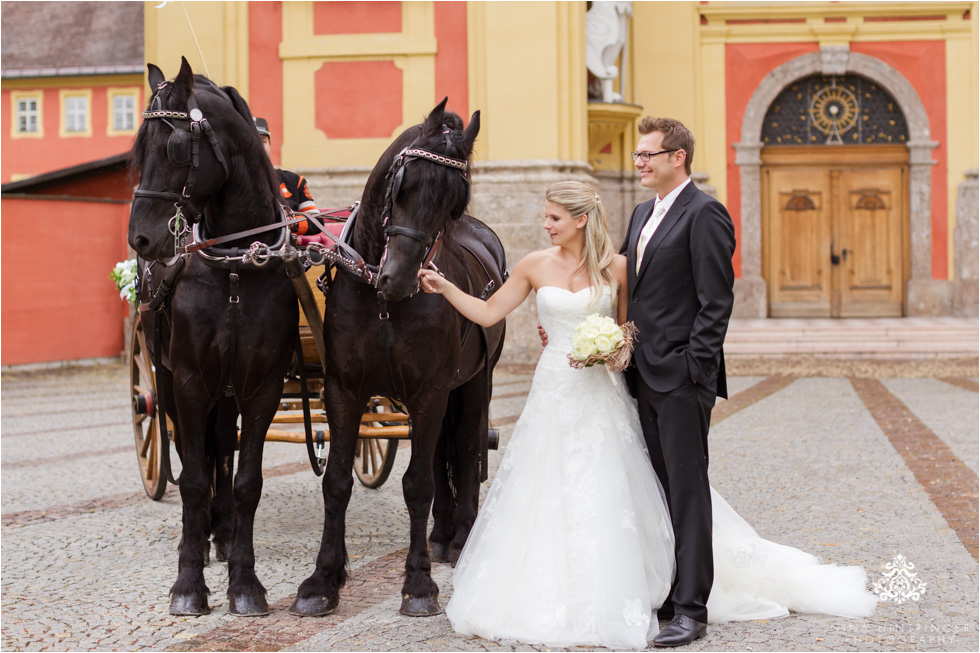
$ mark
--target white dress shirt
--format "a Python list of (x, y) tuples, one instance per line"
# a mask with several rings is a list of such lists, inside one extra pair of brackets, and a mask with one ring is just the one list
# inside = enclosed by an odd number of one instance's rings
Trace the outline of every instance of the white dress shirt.
[(658, 195), (652, 214), (647, 220), (641, 231), (638, 241), (636, 256), (636, 272), (639, 272), (644, 252), (655, 231), (674, 202), (680, 193), (687, 185), (691, 180), (689, 176), (687, 179), (674, 189), (665, 197), (661, 199)]

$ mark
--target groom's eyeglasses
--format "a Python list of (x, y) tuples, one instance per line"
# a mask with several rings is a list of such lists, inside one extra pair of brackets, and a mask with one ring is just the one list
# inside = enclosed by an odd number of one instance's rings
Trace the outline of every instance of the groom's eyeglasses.
[(634, 162), (640, 159), (645, 163), (649, 162), (652, 157), (662, 154), (666, 153), (670, 153), (678, 151), (678, 149), (670, 149), (656, 152), (632, 152), (631, 156)]

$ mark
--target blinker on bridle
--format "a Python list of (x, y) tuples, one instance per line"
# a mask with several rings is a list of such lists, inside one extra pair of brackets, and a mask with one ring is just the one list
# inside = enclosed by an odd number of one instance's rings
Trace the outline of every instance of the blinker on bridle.
[[(199, 107), (196, 98), (192, 93), (188, 98), (187, 104), (188, 111), (176, 111), (163, 108), (162, 92), (170, 86), (172, 82), (163, 82), (158, 86), (151, 102), (150, 109), (142, 111), (143, 120), (160, 119), (173, 129), (167, 143), (167, 153), (170, 164), (175, 167), (189, 167), (187, 179), (181, 192), (148, 190), (137, 188), (134, 192), (134, 197), (139, 198), (160, 199), (174, 203), (177, 213), (174, 217), (178, 224), (171, 226), (171, 231), (181, 231), (179, 223), (184, 217), (182, 212), (186, 209), (191, 224), (200, 221), (203, 213), (191, 200), (196, 180), (196, 173), (200, 163), (200, 140), (202, 132), (206, 135), (213, 151), (222, 167), (226, 178), (229, 176), (229, 168), (212, 128)], [(176, 127), (170, 120), (188, 120), (189, 126), (187, 130)]]

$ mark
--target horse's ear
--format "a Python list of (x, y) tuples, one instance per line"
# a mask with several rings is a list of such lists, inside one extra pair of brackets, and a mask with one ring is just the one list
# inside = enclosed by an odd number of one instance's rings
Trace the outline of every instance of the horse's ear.
[(448, 95), (430, 112), (423, 125), (423, 133), (434, 133), (441, 130), (446, 105), (448, 101)]
[(194, 74), (186, 58), (182, 57), (182, 61), (180, 70), (174, 81), (174, 88), (182, 88), (186, 91), (188, 95), (194, 91)]
[(480, 129), (480, 111), (478, 110), (472, 114), (469, 124), (465, 130), (463, 136), (464, 136), (463, 145), (468, 156), (472, 152), (473, 146)]
[(152, 63), (147, 63), (148, 77), (148, 81), (151, 91), (156, 91), (157, 87), (165, 81), (165, 77), (161, 69)]

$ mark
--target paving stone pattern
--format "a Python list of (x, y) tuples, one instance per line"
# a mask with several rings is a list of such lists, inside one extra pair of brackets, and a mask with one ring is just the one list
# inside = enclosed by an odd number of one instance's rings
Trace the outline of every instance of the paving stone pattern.
[[(256, 521), (257, 572), (268, 590), (272, 614), (264, 618), (236, 618), (227, 613), (225, 566), (216, 562), (206, 569), (213, 613), (200, 619), (169, 616), (168, 590), (176, 575), (176, 548), (180, 533), (180, 501), (174, 487), (157, 503), (146, 498), (139, 480), (133, 447), (127, 370), (121, 364), (3, 373), (0, 430), (2, 541), (2, 651), (96, 650), (487, 651), (548, 650), (515, 642), (496, 642), (457, 636), (445, 615), (413, 619), (397, 614), (409, 533), (399, 482), (412, 450), (403, 441), (391, 479), (377, 491), (356, 484), (346, 521), (351, 577), (338, 612), (321, 619), (298, 619), (286, 613), (298, 585), (312, 571), (322, 524), (322, 491), (299, 444), (267, 443), (264, 464), (265, 483)], [(918, 600), (883, 601), (872, 618), (852, 620), (818, 615), (715, 625), (688, 650), (929, 651), (978, 650), (977, 552), (964, 544), (963, 533), (977, 541), (977, 361), (848, 362), (798, 359), (782, 361), (745, 359), (732, 364), (729, 401), (719, 400), (712, 418), (711, 483), (764, 537), (812, 552), (827, 562), (865, 567), (870, 585), (883, 582), (887, 563), (903, 554), (926, 589)], [(530, 386), (531, 370), (510, 367), (496, 373), (491, 417), (503, 435), (500, 449), (490, 453), (491, 471), (496, 470)], [(452, 591), (450, 566), (436, 563), (433, 572), (444, 606)], [(943, 453), (923, 467), (922, 447)]]

